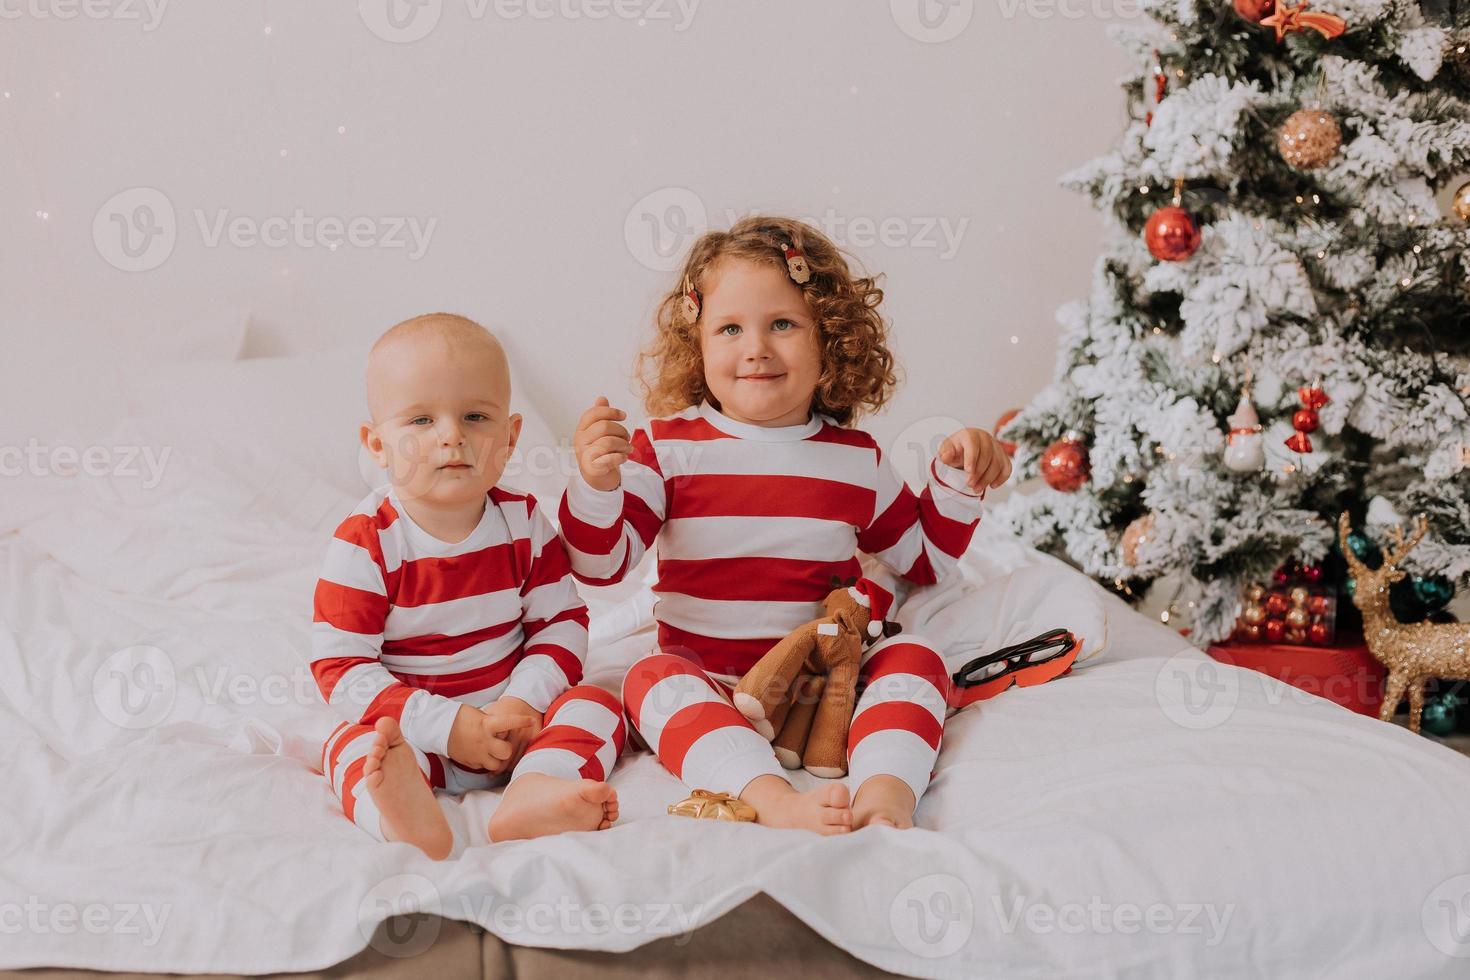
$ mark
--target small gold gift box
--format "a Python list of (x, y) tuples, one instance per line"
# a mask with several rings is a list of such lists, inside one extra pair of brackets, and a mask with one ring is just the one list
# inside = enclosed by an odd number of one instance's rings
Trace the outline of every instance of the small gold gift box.
[(710, 819), (741, 822), (752, 822), (756, 820), (756, 811), (751, 805), (728, 793), (720, 793), (702, 789), (695, 789), (690, 797), (668, 807), (668, 814), (684, 816), (700, 819)]

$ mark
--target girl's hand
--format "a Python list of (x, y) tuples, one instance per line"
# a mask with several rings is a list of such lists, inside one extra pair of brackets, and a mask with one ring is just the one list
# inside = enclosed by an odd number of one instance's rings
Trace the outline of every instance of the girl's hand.
[(620, 467), (631, 454), (630, 432), (619, 422), (627, 417), (625, 412), (611, 407), (607, 398), (599, 395), (594, 405), (581, 418), (574, 436), (574, 450), (582, 479), (594, 489), (607, 492), (620, 487)]
[(964, 428), (945, 438), (936, 455), (943, 464), (965, 470), (967, 489), (974, 494), (982, 493), (986, 489), (1003, 485), (1011, 474), (1012, 466), (1010, 459), (990, 433), (978, 428)]

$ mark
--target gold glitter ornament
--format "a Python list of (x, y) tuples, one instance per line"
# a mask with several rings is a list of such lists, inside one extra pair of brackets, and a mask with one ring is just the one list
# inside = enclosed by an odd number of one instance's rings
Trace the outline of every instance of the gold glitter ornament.
[(1454, 213), (1463, 221), (1470, 222), (1470, 182), (1465, 182), (1454, 193), (1451, 204)]
[(1347, 541), (1351, 530), (1348, 513), (1344, 512), (1339, 517), (1339, 543), (1355, 585), (1352, 598), (1363, 616), (1365, 641), (1372, 655), (1388, 669), (1385, 697), (1380, 710), (1380, 719), (1389, 722), (1406, 692), (1410, 703), (1409, 729), (1419, 733), (1424, 703), (1424, 685), (1432, 678), (1470, 680), (1470, 623), (1399, 623), (1389, 606), (1389, 586), (1407, 576), (1399, 566), (1428, 530), (1424, 515), (1417, 516), (1413, 533), (1406, 542), (1401, 526), (1392, 529), (1393, 549), (1386, 549), (1380, 567), (1370, 569), (1354, 555)]
[(712, 819), (739, 822), (752, 822), (756, 820), (756, 811), (751, 805), (730, 794), (695, 788), (689, 798), (668, 806), (668, 813), (700, 819)]
[(1278, 148), (1283, 160), (1297, 169), (1309, 170), (1323, 166), (1332, 160), (1341, 145), (1342, 135), (1336, 119), (1329, 113), (1319, 108), (1297, 110), (1286, 120), (1278, 134)]
[(1153, 514), (1147, 514), (1136, 519), (1129, 524), (1123, 533), (1120, 544), (1124, 562), (1131, 567), (1138, 565), (1138, 550), (1150, 540), (1153, 534), (1155, 519)]

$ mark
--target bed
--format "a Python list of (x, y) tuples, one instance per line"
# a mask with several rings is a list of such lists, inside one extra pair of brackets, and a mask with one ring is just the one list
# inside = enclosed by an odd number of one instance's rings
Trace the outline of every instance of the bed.
[[(1092, 656), (1069, 675), (1031, 689), (1014, 689), (950, 719), (934, 782), (909, 832), (875, 827), (841, 838), (669, 817), (665, 809), (687, 792), (645, 752), (626, 753), (613, 775), (624, 818), (610, 831), (477, 847), (437, 865), (409, 846), (376, 844), (341, 817), (317, 769), (320, 741), (333, 723), (305, 668), (311, 589), (329, 530), (365, 490), (350, 436), (359, 355), (336, 353), (265, 361), (104, 359), (68, 368), (65, 399), (43, 365), (0, 376), (19, 408), (0, 423), (0, 445), (39, 444), (42, 464), (7, 473), (0, 519), (0, 719), (7, 793), (0, 795), (0, 970), (47, 967), (115, 971), (257, 974), (324, 970), (514, 976), (679, 972), (744, 976), (796, 969), (814, 976), (886, 971), (923, 977), (1465, 976), (1470, 970), (1470, 761), (1445, 747), (1244, 670), (1217, 664), (1065, 567), (984, 524), (963, 564), (966, 580), (949, 598), (919, 592), (898, 612), (977, 641), (1031, 625), (1088, 623)], [(647, 580), (595, 595), (590, 681), (608, 685), (651, 644)], [(509, 481), (551, 496), (562, 464), (551, 427), (528, 411), (526, 442)], [(497, 793), (468, 796), (460, 811), (472, 836), (494, 809)], [(25, 415), (27, 383), (68, 413)]]

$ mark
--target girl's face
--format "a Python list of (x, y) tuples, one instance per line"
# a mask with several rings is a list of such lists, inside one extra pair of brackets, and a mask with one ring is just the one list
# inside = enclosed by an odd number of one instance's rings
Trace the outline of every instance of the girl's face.
[(809, 420), (814, 393), (823, 368), (817, 323), (801, 290), (780, 267), (730, 257), (718, 261), (707, 270), (699, 323), (699, 334), (706, 384), (722, 413), (735, 421), (769, 427), (797, 425)]

